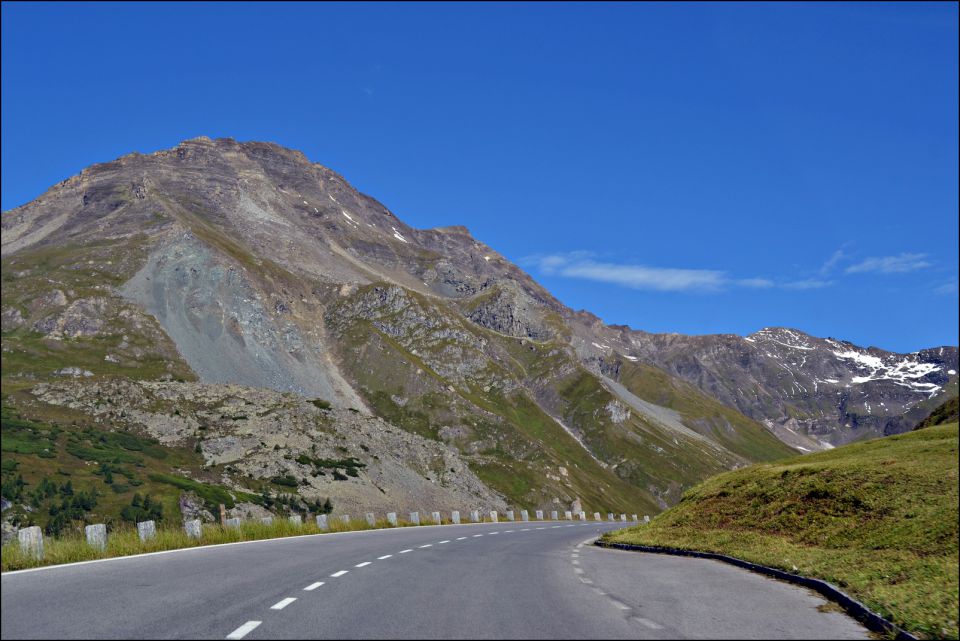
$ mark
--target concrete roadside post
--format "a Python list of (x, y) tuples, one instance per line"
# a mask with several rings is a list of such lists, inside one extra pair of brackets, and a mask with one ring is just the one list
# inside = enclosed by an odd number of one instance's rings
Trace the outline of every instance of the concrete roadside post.
[(455, 510), (451, 512), (451, 520), (453, 524), (457, 524), (457, 525), (461, 523), (460, 518), (460, 512)]
[(579, 517), (581, 521), (586, 521), (586, 514), (583, 510), (579, 513)]
[(386, 516), (388, 521), (392, 526), (396, 527), (397, 525), (397, 516), (395, 512), (389, 512)]
[(626, 514), (621, 514), (620, 517), (621, 522), (626, 522), (627, 520), (627, 518)]
[(415, 525), (419, 526), (420, 524), (419, 512), (410, 512), (409, 517), (410, 522), (414, 524)]
[(224, 525), (229, 528), (239, 528), (241, 524), (240, 518), (230, 518), (225, 520)]
[(492, 511), (490, 512), (491, 522), (496, 523), (498, 522), (498, 516), (497, 511)]
[(102, 551), (106, 548), (107, 540), (107, 533), (105, 524), (93, 524), (85, 526), (85, 534), (87, 543), (93, 548)]
[(632, 514), (632, 520), (634, 523), (638, 522), (638, 518), (637, 514)]
[(442, 523), (442, 517), (440, 512), (436, 511), (433, 511), (431, 517), (433, 522), (437, 524), (437, 525), (441, 525)]
[(155, 522), (152, 520), (147, 520), (149, 521), (138, 522), (137, 525), (138, 534), (141, 542), (145, 542), (154, 538), (156, 534)]
[(538, 509), (535, 513), (536, 516), (536, 520), (541, 521), (543, 520), (543, 511)]
[(511, 522), (515, 520), (514, 515), (514, 511), (512, 510), (508, 510), (505, 512), (506, 518), (506, 520)]
[(480, 521), (480, 511), (478, 510), (473, 510), (470, 514), (470, 518), (471, 522), (475, 523), (479, 523)]
[(288, 521), (294, 526), (298, 527), (302, 525), (302, 518), (300, 514), (293, 514), (288, 517)]
[(272, 515), (267, 517), (262, 517), (260, 520), (262, 524), (267, 525), (272, 525), (273, 521)]
[(372, 527), (376, 527), (376, 521), (375, 514), (373, 513), (366, 513), (365, 515), (365, 519), (368, 525)]
[(565, 519), (569, 521), (573, 521), (573, 515), (572, 511), (567, 510), (569, 511), (565, 511)]
[(320, 514), (315, 517), (317, 526), (322, 530), (325, 531), (329, 530), (328, 517), (326, 514)]
[(21, 528), (18, 532), (18, 539), (21, 550), (26, 554), (37, 559), (43, 559), (44, 555), (43, 536), (40, 526), (31, 526), (26, 528)]
[(348, 525), (350, 524), (351, 518), (349, 514), (345, 514), (340, 516), (340, 519), (343, 524)]
[(601, 516), (599, 512), (595, 512), (594, 515), (595, 522), (596, 521), (602, 521)]
[(190, 538), (200, 539), (202, 535), (202, 523), (200, 519), (195, 519), (191, 520), (184, 521), (184, 528), (186, 535)]
[(553, 521), (555, 521), (559, 520), (558, 515), (558, 511), (551, 511), (551, 520)]
[(608, 521), (615, 521), (615, 515), (612, 513), (608, 513)]
[(530, 521), (529, 520), (529, 515), (527, 510), (521, 510), (521, 521), (526, 522)]
[(650, 518), (648, 515), (644, 515), (644, 523), (647, 524), (650, 522)]

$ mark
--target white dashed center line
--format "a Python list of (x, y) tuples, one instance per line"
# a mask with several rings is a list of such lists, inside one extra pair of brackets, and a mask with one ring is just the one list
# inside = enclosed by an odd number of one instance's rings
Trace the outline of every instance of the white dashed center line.
[(392, 557), (394, 555), (388, 554), (386, 555), (385, 555), (378, 557), (378, 560), (384, 560)]
[(432, 547), (433, 544), (427, 544), (418, 546), (420, 548), (425, 548)]
[(399, 552), (399, 554), (401, 554), (408, 553), (414, 551), (411, 549), (406, 549)]
[(337, 578), (344, 575), (350, 572), (346, 570), (342, 570), (330, 575), (333, 578)]
[(529, 528), (525, 528), (520, 531), (525, 532), (530, 531), (530, 529)]
[(445, 544), (450, 542), (450, 540), (443, 540), (439, 542), (437, 543), (439, 544)]
[(312, 591), (325, 584), (322, 582), (315, 582), (304, 588), (304, 591)]
[(361, 568), (367, 566), (371, 564), (371, 562), (361, 562), (363, 563), (356, 564), (355, 567), (357, 568)]
[(236, 640), (244, 638), (247, 634), (259, 626), (263, 622), (259, 621), (249, 621), (244, 624), (229, 634), (225, 639)]
[(467, 538), (469, 538), (464, 536), (465, 537), (459, 537), (455, 540), (463, 540)]
[(286, 598), (271, 606), (271, 610), (281, 610), (283, 609), (298, 599), (295, 598)]
[(663, 629), (663, 626), (655, 622), (645, 618), (641, 617), (633, 617), (635, 620), (649, 628), (657, 630)]
[(512, 533), (515, 531), (513, 530), (509, 530), (505, 531), (505, 533)]
[(475, 534), (477, 535), (473, 535), (473, 538), (481, 537), (484, 535), (480, 534)]

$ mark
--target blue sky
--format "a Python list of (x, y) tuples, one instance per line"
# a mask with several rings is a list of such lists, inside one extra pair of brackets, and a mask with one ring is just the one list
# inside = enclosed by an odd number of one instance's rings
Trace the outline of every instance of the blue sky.
[(901, 351), (958, 342), (958, 4), (535, 4), (451, 5), (219, 4), (59, 5), (4, 2), (2, 14), (2, 208), (19, 206), (85, 166), (135, 151), (150, 152), (199, 135), (279, 142), (337, 171), (416, 228), (460, 224), (528, 271), (570, 307), (589, 309), (608, 322), (659, 332), (745, 334), (773, 324)]

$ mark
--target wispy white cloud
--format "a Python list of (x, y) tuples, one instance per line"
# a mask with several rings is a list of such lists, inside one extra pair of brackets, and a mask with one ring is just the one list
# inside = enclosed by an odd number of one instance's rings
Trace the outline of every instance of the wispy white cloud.
[(773, 281), (763, 278), (734, 279), (721, 270), (653, 267), (644, 265), (616, 263), (597, 261), (590, 252), (570, 252), (572, 253), (532, 256), (522, 260), (523, 264), (536, 266), (542, 274), (610, 283), (635, 289), (680, 292), (717, 292), (731, 287), (766, 288), (775, 286)]
[(819, 271), (820, 275), (824, 277), (831, 273), (838, 264), (848, 256), (843, 249), (837, 249), (831, 256), (821, 267)]
[(887, 274), (911, 272), (933, 266), (927, 259), (927, 255), (922, 253), (902, 253), (895, 256), (871, 257), (846, 268), (845, 272), (849, 274), (858, 273), (878, 273)]
[(950, 280), (934, 288), (934, 293), (944, 295), (954, 294), (958, 293), (958, 279), (955, 277)]
[(814, 278), (806, 279), (794, 281), (784, 282), (780, 286), (786, 289), (801, 290), (819, 289), (831, 286), (834, 281)]

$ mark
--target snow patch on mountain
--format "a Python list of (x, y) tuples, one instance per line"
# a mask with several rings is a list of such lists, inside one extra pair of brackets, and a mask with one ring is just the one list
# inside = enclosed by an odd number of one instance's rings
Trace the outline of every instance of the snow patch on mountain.
[(888, 364), (878, 357), (853, 350), (832, 352), (835, 356), (841, 359), (853, 361), (858, 369), (870, 371), (865, 375), (854, 376), (849, 380), (853, 384), (861, 384), (877, 380), (889, 380), (902, 386), (933, 394), (938, 393), (942, 387), (934, 383), (924, 382), (920, 380), (935, 372), (940, 371), (941, 367), (933, 363), (919, 362), (910, 357)]

